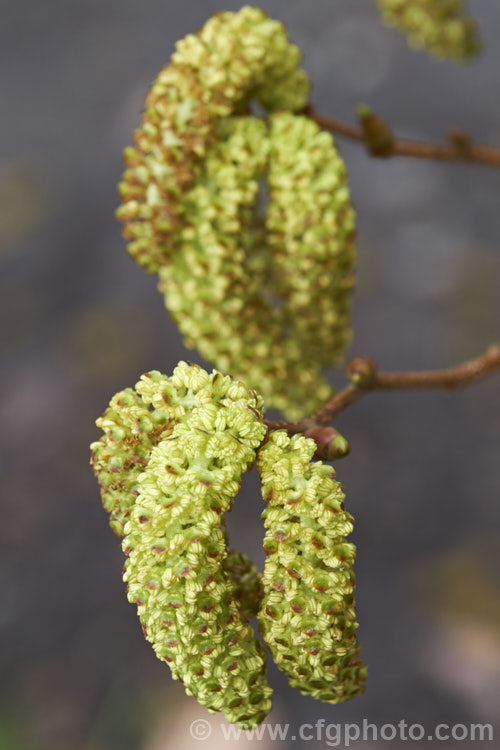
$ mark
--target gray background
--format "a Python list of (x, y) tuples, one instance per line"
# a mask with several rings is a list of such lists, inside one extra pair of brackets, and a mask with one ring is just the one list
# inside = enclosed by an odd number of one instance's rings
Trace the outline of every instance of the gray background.
[[(224, 746), (216, 717), (212, 738), (203, 744), (190, 738), (189, 721), (210, 716), (183, 692), (143, 639), (134, 609), (127, 604), (120, 576), (123, 555), (106, 522), (88, 460), (88, 443), (99, 435), (93, 424), (113, 393), (153, 367), (169, 373), (181, 357), (198, 358), (184, 350), (179, 334), (165, 312), (154, 280), (128, 259), (114, 214), (122, 148), (130, 142), (148, 85), (171, 54), (175, 40), (198, 27), (217, 9), (239, 9), (239, 2), (204, 0), (1, 0), (0, 234), (2, 347), (2, 508), (0, 529), (1, 749), (120, 750)], [(343, 415), (337, 424), (353, 445), (352, 455), (336, 467), (356, 519), (359, 635), (370, 673), (365, 696), (342, 706), (326, 706), (293, 692), (272, 665), (269, 672), (276, 696), (273, 722), (342, 722), (419, 722), (431, 729), (435, 723), (494, 722), (500, 700), (500, 606), (498, 548), (500, 469), (499, 377), (452, 396), (436, 393), (372, 395)], [(408, 159), (372, 160), (357, 145), (338, 139), (350, 172), (353, 199), (359, 215), (359, 281), (355, 303), (356, 337), (352, 354), (371, 354), (386, 370), (448, 365), (475, 355), (500, 334), (500, 171), (473, 166), (444, 165)], [(365, 0), (268, 0), (262, 7), (286, 22), (291, 36), (303, 49), (305, 66), (314, 81), (313, 100), (323, 112), (352, 121), (357, 102), (372, 104), (404, 136), (440, 141), (450, 126), (465, 128), (479, 141), (500, 144), (500, 4), (483, 0), (471, 3), (485, 39), (485, 54), (471, 66), (438, 64), (408, 49), (401, 35), (381, 27), (374, 4)], [(260, 499), (255, 476), (250, 475), (229, 521), (232, 539), (261, 563)], [(282, 742), (282, 747), (325, 746), (322, 742)]]

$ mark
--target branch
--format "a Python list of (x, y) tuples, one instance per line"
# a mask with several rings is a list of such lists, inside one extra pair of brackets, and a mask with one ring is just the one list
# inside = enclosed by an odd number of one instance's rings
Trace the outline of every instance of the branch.
[[(306, 113), (322, 127), (334, 133), (364, 143), (367, 149), (373, 156), (388, 157), (397, 155), (418, 158), (431, 159), (448, 162), (461, 162), (476, 163), (491, 167), (500, 168), (500, 148), (491, 147), (474, 143), (467, 134), (459, 130), (452, 130), (449, 135), (449, 144), (436, 144), (400, 139), (393, 136), (388, 125), (374, 113), (368, 114), (368, 108), (360, 108), (360, 117), (361, 125), (352, 125), (317, 112), (313, 106), (309, 105)], [(379, 133), (375, 133), (375, 144), (372, 139), (372, 127), (376, 117), (375, 127), (379, 126), (384, 129), (384, 135), (391, 135), (390, 142), (385, 141), (382, 149), (378, 148), (377, 137)]]
[(438, 388), (453, 390), (467, 386), (489, 375), (500, 371), (500, 345), (491, 345), (484, 354), (449, 369), (422, 371), (394, 372), (379, 372), (371, 357), (361, 357), (351, 360), (345, 369), (351, 383), (338, 392), (318, 411), (309, 418), (296, 422), (289, 422), (265, 420), (270, 430), (285, 429), (290, 435), (309, 431), (315, 427), (328, 425), (334, 418), (348, 407), (370, 392), (380, 390), (432, 389)]

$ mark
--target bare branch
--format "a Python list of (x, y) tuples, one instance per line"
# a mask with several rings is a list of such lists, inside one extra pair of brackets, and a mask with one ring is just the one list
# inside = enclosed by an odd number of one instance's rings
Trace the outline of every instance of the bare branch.
[(275, 421), (265, 420), (270, 430), (284, 429), (293, 434), (305, 432), (315, 426), (327, 425), (349, 406), (370, 392), (380, 390), (439, 389), (453, 390), (467, 386), (487, 376), (500, 371), (500, 345), (491, 345), (484, 354), (448, 369), (422, 371), (394, 372), (379, 372), (370, 357), (360, 357), (350, 361), (345, 369), (351, 382), (344, 389), (338, 392), (318, 411), (309, 418), (296, 422)]
[(367, 139), (366, 129), (361, 125), (353, 125), (319, 113), (310, 105), (307, 110), (308, 115), (322, 127), (335, 134), (349, 138), (364, 143), (371, 155), (382, 157), (401, 156), (436, 160), (448, 162), (461, 162), (476, 163), (491, 167), (500, 168), (500, 148), (475, 144), (466, 133), (458, 130), (452, 130), (449, 135), (449, 142), (444, 144), (437, 144), (394, 138), (390, 148), (379, 152), (371, 147)]

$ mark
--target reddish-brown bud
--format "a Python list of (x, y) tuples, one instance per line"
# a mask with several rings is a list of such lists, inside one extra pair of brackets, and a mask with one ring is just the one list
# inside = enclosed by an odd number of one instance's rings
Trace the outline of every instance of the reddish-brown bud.
[(317, 445), (317, 449), (315, 454), (315, 458), (327, 461), (331, 461), (348, 455), (350, 451), (350, 446), (347, 440), (334, 428), (330, 426), (314, 426), (305, 432), (305, 437), (313, 439)]

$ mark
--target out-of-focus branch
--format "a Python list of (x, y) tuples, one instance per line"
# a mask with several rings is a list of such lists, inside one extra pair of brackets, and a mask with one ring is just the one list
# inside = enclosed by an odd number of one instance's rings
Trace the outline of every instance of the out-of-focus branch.
[(500, 168), (500, 148), (482, 145), (474, 143), (468, 134), (460, 130), (451, 130), (448, 137), (448, 143), (437, 144), (401, 139), (395, 137), (388, 124), (377, 115), (364, 106), (359, 109), (360, 125), (353, 125), (322, 114), (315, 109), (313, 105), (308, 105), (307, 114), (325, 129), (335, 134), (349, 138), (363, 143), (371, 155), (382, 157), (403, 156), (451, 162), (471, 162), (493, 167)]
[(437, 389), (453, 390), (467, 386), (487, 376), (500, 371), (500, 345), (491, 345), (484, 354), (451, 368), (438, 370), (398, 372), (384, 372), (378, 371), (374, 361), (368, 357), (358, 357), (347, 363), (346, 372), (350, 382), (344, 389), (338, 392), (318, 411), (309, 418), (296, 422), (266, 421), (270, 430), (285, 429), (290, 435), (310, 431), (314, 428), (326, 426), (339, 414), (352, 404), (370, 392), (384, 390)]

